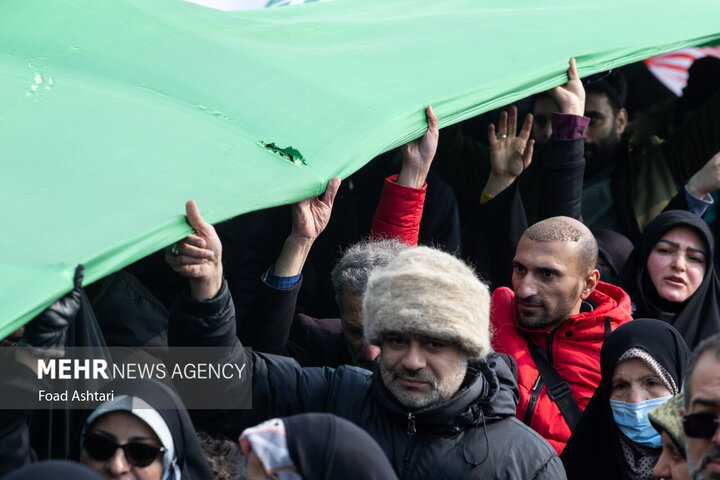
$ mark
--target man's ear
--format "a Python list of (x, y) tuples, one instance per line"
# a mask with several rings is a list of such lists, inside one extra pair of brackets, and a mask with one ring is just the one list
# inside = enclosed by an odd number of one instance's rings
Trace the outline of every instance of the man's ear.
[(585, 278), (585, 284), (580, 297), (584, 300), (584, 299), (588, 298), (597, 285), (599, 281), (600, 277), (600, 273), (597, 269), (593, 269)]
[(615, 119), (616, 125), (616, 130), (619, 138), (625, 130), (628, 124), (628, 113), (625, 108), (621, 108), (618, 112)]

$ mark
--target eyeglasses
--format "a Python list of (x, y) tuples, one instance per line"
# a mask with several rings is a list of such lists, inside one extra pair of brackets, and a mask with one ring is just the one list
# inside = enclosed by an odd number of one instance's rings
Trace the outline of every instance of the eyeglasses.
[(717, 430), (720, 424), (720, 420), (714, 413), (699, 413), (695, 414), (690, 414), (682, 417), (682, 421), (684, 428), (685, 436), (693, 438), (704, 438), (708, 439), (713, 437)]
[(83, 447), (89, 456), (98, 461), (105, 461), (113, 457), (118, 448), (122, 449), (128, 463), (134, 466), (141, 467), (145, 467), (149, 465), (156, 459), (158, 455), (166, 450), (165, 448), (140, 442), (130, 442), (123, 445), (118, 444), (113, 440), (103, 435), (95, 433), (87, 433), (84, 438), (84, 443)]

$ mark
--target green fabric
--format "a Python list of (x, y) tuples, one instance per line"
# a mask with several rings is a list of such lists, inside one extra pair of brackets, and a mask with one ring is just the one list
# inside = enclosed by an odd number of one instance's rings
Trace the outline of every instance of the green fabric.
[[(425, 129), (423, 107), (432, 103), (443, 127), (564, 82), (569, 57), (576, 56), (581, 76), (684, 47), (719, 40), (720, 1), (661, 2), (646, 0), (610, 0), (591, 2), (560, 0), (515, 0), (511, 2), (476, 0), (342, 0), (291, 7), (227, 13), (176, 0), (3, 0), (0, 4), (0, 188), (4, 201), (0, 247), (0, 339), (71, 289), (74, 265), (85, 263), (88, 284), (188, 234), (183, 216), (185, 200), (195, 199), (207, 221), (217, 222), (244, 212), (290, 202), (321, 192), (331, 175), (347, 176), (374, 156), (418, 136)], [(292, 162), (279, 151), (297, 153)]]

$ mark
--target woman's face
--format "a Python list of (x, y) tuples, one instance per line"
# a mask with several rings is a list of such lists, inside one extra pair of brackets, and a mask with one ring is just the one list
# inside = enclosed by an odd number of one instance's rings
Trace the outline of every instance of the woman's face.
[(143, 421), (131, 413), (122, 411), (116, 411), (104, 415), (98, 418), (88, 430), (83, 450), (81, 454), (81, 462), (105, 478), (112, 479), (145, 480), (160, 480), (163, 472), (162, 454), (158, 453), (152, 462), (144, 467), (133, 465), (126, 457), (123, 448), (116, 448), (111, 457), (105, 460), (93, 458), (88, 451), (88, 444), (96, 434), (117, 444), (139, 443), (161, 448), (161, 443), (152, 429)]
[(677, 448), (668, 433), (664, 431), (661, 434), (663, 447), (661, 455), (653, 470), (653, 475), (657, 478), (663, 478), (667, 480), (671, 479), (676, 480), (690, 480), (687, 463), (681, 452)]
[(653, 247), (647, 262), (647, 267), (650, 278), (660, 297), (670, 302), (683, 302), (695, 292), (702, 282), (706, 271), (707, 253), (702, 238), (694, 229), (684, 226), (679, 226), (668, 231)]
[(617, 365), (612, 379), (610, 399), (622, 401), (629, 403), (637, 403), (652, 399), (671, 395), (670, 391), (644, 362), (636, 358), (621, 362)]

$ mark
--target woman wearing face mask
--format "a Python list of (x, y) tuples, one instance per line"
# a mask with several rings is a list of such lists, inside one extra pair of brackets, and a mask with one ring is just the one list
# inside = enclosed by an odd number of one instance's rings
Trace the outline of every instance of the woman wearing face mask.
[(653, 468), (660, 456), (662, 443), (660, 435), (649, 422), (648, 413), (659, 406), (679, 392), (683, 382), (689, 351), (681, 335), (670, 324), (654, 319), (637, 319), (619, 327), (605, 339), (601, 353), (601, 381), (561, 455), (569, 480), (578, 479), (653, 480)]
[(139, 380), (130, 382), (115, 382), (107, 388), (115, 392), (114, 399), (101, 404), (86, 420), (80, 444), (80, 462), (105, 478), (122, 478), (142, 480), (212, 480), (213, 476), (196, 437), (196, 433), (186, 409), (173, 391), (162, 383), (150, 380)]
[(621, 285), (630, 296), (635, 307), (634, 316), (658, 318), (672, 324), (683, 336), (690, 348), (694, 348), (701, 340), (720, 331), (720, 285), (713, 267), (714, 244), (712, 234), (703, 220), (687, 211), (673, 210), (662, 213), (649, 223), (626, 265)]

